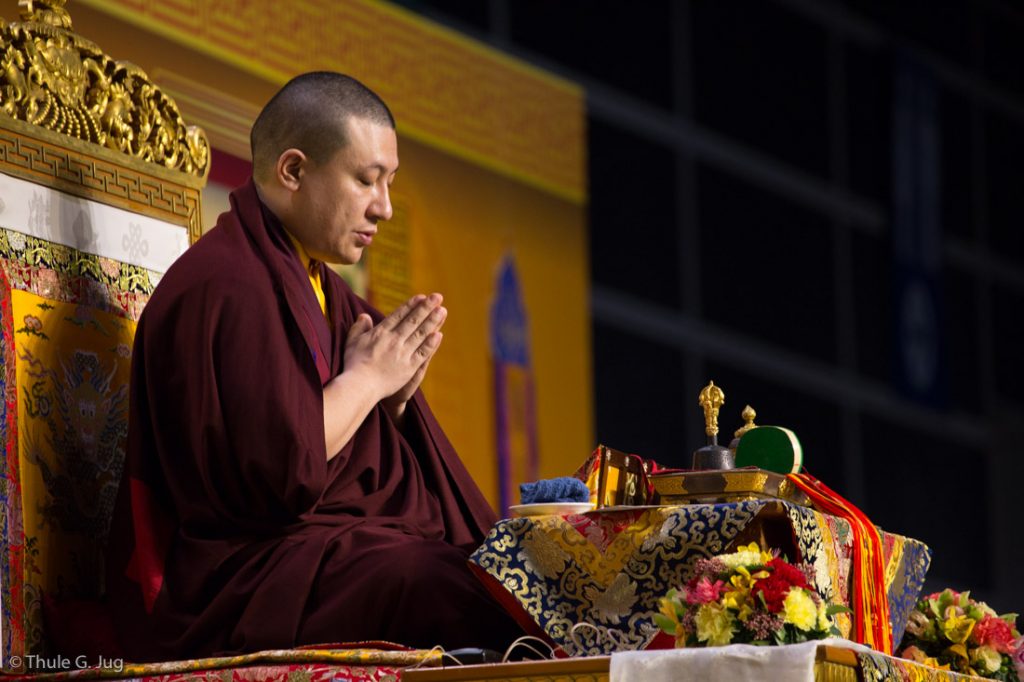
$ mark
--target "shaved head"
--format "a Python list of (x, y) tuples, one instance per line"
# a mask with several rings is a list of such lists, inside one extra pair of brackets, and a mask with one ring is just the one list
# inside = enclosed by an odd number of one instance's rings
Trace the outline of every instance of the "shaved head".
[(378, 95), (354, 78), (334, 72), (311, 72), (293, 78), (267, 103), (255, 121), (251, 133), (251, 146), (254, 178), (265, 181), (271, 175), (281, 153), (291, 148), (300, 150), (315, 163), (322, 164), (348, 143), (346, 136), (346, 124), (349, 119), (355, 117), (395, 129), (395, 121), (388, 107)]

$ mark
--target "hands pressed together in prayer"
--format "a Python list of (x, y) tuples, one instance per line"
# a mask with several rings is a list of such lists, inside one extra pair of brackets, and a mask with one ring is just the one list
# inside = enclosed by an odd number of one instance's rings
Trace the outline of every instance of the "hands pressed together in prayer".
[(422, 382), (431, 359), (440, 346), (443, 336), (440, 330), (447, 316), (440, 294), (434, 293), (428, 296), (420, 295), (414, 296), (375, 326), (367, 314), (360, 315), (349, 331), (346, 343), (343, 372), (324, 387), (325, 435), (327, 458), (332, 459), (352, 437), (373, 406), (379, 402), (397, 423), (402, 423), (406, 405)]
[(431, 359), (441, 344), (443, 335), (440, 329), (446, 319), (447, 311), (441, 304), (443, 299), (438, 292), (429, 296), (419, 295), (413, 297), (374, 327), (368, 315), (360, 315), (350, 330), (345, 351), (345, 368), (365, 372), (366, 380), (378, 385), (385, 409), (398, 421), (404, 413), (405, 404), (413, 395), (422, 381)]

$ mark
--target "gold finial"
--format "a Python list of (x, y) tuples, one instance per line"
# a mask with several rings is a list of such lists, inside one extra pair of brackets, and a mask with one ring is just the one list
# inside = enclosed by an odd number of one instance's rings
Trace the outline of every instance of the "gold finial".
[(20, 16), (23, 21), (45, 24), (63, 29), (71, 29), (71, 23), (70, 16), (65, 8), (66, 0), (19, 0), (18, 5), (21, 9)]
[(734, 437), (739, 439), (748, 431), (758, 426), (754, 422), (756, 416), (756, 411), (748, 404), (741, 413), (741, 417), (744, 421), (744, 425), (742, 426), (734, 432)]
[(706, 435), (710, 437), (716, 437), (718, 433), (718, 418), (720, 409), (725, 401), (725, 395), (721, 388), (714, 385), (713, 380), (700, 392), (698, 402), (704, 411), (706, 428)]

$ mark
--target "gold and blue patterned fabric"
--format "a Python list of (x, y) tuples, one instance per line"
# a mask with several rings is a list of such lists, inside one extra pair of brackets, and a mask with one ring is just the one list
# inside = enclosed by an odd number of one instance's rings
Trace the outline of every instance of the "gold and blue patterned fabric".
[[(659, 598), (687, 581), (697, 560), (727, 552), (738, 542), (766, 538), (792, 560), (804, 565), (821, 597), (835, 603), (849, 604), (852, 538), (847, 522), (803, 507), (780, 501), (753, 500), (726, 504), (705, 504), (591, 512), (585, 515), (524, 517), (500, 521), (469, 560), (507, 607), (526, 616), (569, 655), (596, 655), (647, 648), (660, 632), (653, 622)], [(930, 550), (920, 542), (883, 532), (888, 596), (895, 637), (901, 636), (911, 606), (920, 592), (930, 560)], [(848, 617), (836, 623), (845, 636), (851, 628)]]

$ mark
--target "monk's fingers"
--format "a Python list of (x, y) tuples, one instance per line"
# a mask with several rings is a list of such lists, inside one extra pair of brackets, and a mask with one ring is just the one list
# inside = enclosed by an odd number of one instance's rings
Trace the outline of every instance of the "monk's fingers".
[(425, 316), (411, 315), (392, 332), (397, 340), (407, 346), (410, 353), (416, 348), (432, 333), (439, 330), (447, 316), (447, 311), (442, 305), (426, 312)]
[(421, 294), (414, 296), (397, 308), (389, 315), (379, 323), (378, 327), (384, 330), (393, 330), (414, 310), (422, 304), (427, 297)]
[(427, 358), (414, 373), (407, 386), (412, 389), (409, 394), (409, 398), (415, 391), (415, 389), (419, 387), (425, 375), (430, 362), (430, 358)]
[[(441, 306), (442, 298), (440, 294), (434, 293), (424, 299), (410, 310), (406, 315), (394, 328), (394, 332), (400, 339), (404, 340), (413, 336), (430, 316)], [(421, 332), (420, 337), (425, 336)]]
[(354, 342), (357, 337), (371, 330), (373, 326), (372, 318), (367, 314), (364, 313), (359, 315), (354, 323), (349, 329), (346, 340), (346, 344), (350, 344)]
[(431, 312), (407, 338), (407, 342), (416, 346), (420, 345), (433, 333), (440, 330), (446, 319), (447, 315), (447, 308), (440, 306)]
[(440, 346), (443, 339), (443, 333), (439, 331), (434, 331), (428, 335), (418, 347), (414, 354), (415, 359), (421, 362), (428, 362), (436, 352)]

